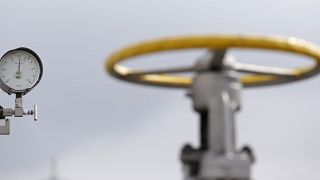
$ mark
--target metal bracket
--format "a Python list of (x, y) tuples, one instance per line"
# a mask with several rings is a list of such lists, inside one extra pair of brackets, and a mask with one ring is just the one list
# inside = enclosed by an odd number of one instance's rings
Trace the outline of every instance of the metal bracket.
[(0, 135), (9, 135), (10, 133), (10, 120), (8, 119), (0, 119)]

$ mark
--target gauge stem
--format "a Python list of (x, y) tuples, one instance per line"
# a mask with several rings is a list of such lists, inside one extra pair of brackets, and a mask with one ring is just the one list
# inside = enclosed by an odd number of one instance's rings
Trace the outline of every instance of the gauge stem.
[(15, 103), (14, 116), (17, 117), (22, 117), (24, 113), (23, 108), (22, 94), (21, 93), (17, 93), (16, 96)]
[(21, 93), (17, 93), (16, 96), (15, 103), (15, 107), (18, 108), (22, 108), (23, 104), (22, 103), (22, 94)]

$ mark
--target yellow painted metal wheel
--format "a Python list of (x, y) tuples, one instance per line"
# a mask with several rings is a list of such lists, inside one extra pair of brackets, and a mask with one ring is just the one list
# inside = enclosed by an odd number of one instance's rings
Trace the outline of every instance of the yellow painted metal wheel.
[(241, 82), (245, 87), (252, 86), (261, 86), (286, 83), (307, 78), (317, 74), (320, 72), (320, 48), (317, 46), (306, 41), (294, 38), (287, 38), (272, 36), (260, 36), (238, 35), (206, 35), (204, 36), (186, 36), (153, 40), (140, 43), (127, 47), (113, 54), (107, 59), (106, 66), (106, 70), (112, 75), (120, 79), (136, 83), (159, 86), (176, 87), (189, 87), (192, 83), (192, 78), (168, 74), (143, 74), (143, 71), (130, 69), (119, 64), (119, 63), (130, 59), (131, 58), (151, 53), (185, 49), (220, 49), (237, 48), (266, 49), (289, 52), (304, 55), (309, 57), (315, 61), (314, 65), (305, 67), (300, 67), (292, 70), (293, 73), (291, 77), (284, 78), (277, 75), (270, 75), (252, 74), (241, 77)]

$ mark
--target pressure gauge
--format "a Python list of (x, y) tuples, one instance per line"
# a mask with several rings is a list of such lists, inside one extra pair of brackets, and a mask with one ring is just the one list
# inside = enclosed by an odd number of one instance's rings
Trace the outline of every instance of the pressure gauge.
[(38, 84), (42, 77), (43, 67), (41, 61), (39, 57), (35, 52), (30, 49), (23, 47), (6, 52), (1, 58), (0, 61), (0, 83), (1, 89), (10, 95), (12, 93), (25, 95), (27, 93)]

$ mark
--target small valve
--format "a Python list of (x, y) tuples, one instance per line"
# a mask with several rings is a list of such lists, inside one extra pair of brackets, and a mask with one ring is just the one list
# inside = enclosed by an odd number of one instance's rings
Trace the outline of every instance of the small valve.
[[(23, 110), (19, 107), (18, 109), (17, 107), (13, 109), (11, 108), (2, 108), (1, 111), (1, 115), (3, 118), (8, 117), (14, 116), (15, 117), (22, 117), (26, 115), (33, 115), (34, 117), (34, 121), (37, 121), (38, 117), (37, 111), (38, 111), (37, 105), (34, 105), (34, 106), (33, 110)], [(22, 114), (21, 112), (22, 111)]]
[(34, 117), (34, 121), (37, 121), (38, 117), (37, 110), (38, 112), (37, 108), (38, 109), (36, 104), (35, 103), (33, 110), (26, 110), (24, 111), (24, 115), (33, 115)]

